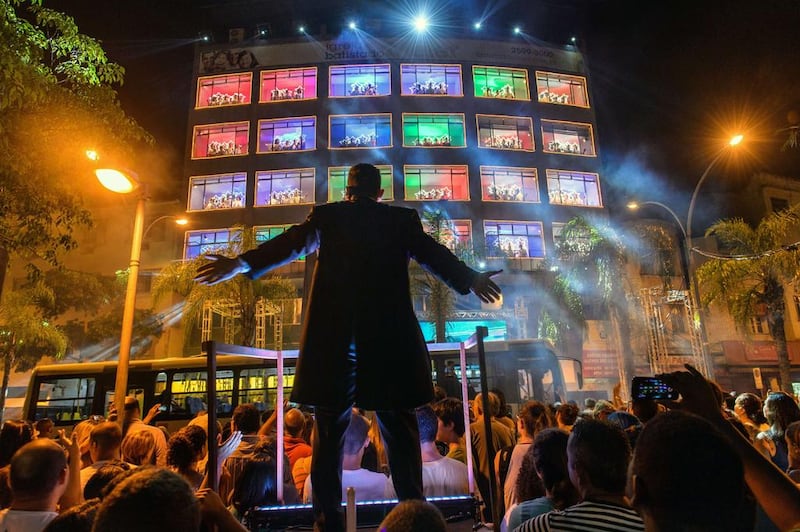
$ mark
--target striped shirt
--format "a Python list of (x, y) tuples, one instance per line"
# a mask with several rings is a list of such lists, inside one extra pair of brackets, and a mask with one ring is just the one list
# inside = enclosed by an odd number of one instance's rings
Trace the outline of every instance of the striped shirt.
[(552, 511), (538, 516), (523, 523), (515, 529), (515, 532), (545, 532), (549, 531), (558, 532), (589, 531), (606, 532), (645, 532), (644, 523), (636, 511), (630, 508), (606, 503), (599, 503), (591, 501), (585, 501), (561, 511)]

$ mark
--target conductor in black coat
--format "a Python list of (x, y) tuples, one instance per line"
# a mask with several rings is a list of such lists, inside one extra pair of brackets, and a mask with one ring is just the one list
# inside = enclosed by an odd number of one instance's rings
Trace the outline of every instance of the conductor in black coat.
[(473, 291), (482, 301), (491, 302), (499, 298), (500, 289), (490, 278), (498, 272), (477, 273), (424, 232), (416, 210), (379, 204), (382, 193), (379, 170), (371, 164), (357, 164), (349, 170), (345, 201), (314, 207), (305, 222), (235, 258), (209, 254), (211, 262), (199, 268), (196, 281), (212, 285), (242, 273), (254, 279), (272, 269), (310, 253), (318, 252), (304, 325), (291, 401), (314, 406), (317, 432), (311, 471), (317, 530), (344, 530), (339, 508), (341, 492), (341, 447), (353, 404), (377, 413), (395, 489), (400, 499), (423, 498), (419, 441), (414, 408), (434, 399), (429, 354), (411, 303), (408, 266), (411, 257), (462, 295)]

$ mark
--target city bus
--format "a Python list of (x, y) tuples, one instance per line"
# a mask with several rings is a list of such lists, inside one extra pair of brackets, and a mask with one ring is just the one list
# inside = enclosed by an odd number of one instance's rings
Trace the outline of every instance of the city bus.
[[(113, 399), (117, 362), (103, 362), (55, 364), (37, 367), (33, 371), (28, 387), (23, 413), (24, 418), (31, 421), (49, 417), (58, 427), (68, 428), (92, 416), (106, 416)], [(160, 412), (155, 421), (156, 425), (164, 425), (170, 432), (186, 424), (189, 420), (208, 408), (206, 389), (206, 356), (144, 360), (135, 360), (130, 363), (128, 394), (139, 400), (143, 416), (155, 404), (161, 404)], [(512, 410), (531, 398), (550, 403), (567, 399), (562, 363), (551, 343), (544, 340), (510, 340), (485, 342), (488, 388), (502, 390)], [(252, 403), (262, 412), (274, 408), (278, 385), (276, 361), (236, 355), (217, 355), (216, 395), (217, 416), (224, 420), (230, 417), (234, 408), (239, 404)], [(433, 381), (447, 390), (449, 380), (461, 380), (460, 351), (452, 344), (429, 344)], [(474, 349), (467, 352), (465, 369), (470, 399), (480, 390), (480, 372), (477, 353)], [(294, 351), (282, 351), (284, 359), (284, 393), (287, 398), (294, 381), (294, 364), (298, 352)], [(273, 358), (276, 352), (267, 351)]]

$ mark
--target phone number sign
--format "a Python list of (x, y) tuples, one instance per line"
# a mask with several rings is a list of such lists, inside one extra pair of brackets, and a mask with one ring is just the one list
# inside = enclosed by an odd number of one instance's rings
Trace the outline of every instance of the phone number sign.
[(619, 379), (619, 369), (615, 352), (606, 350), (583, 350), (583, 378), (608, 378)]

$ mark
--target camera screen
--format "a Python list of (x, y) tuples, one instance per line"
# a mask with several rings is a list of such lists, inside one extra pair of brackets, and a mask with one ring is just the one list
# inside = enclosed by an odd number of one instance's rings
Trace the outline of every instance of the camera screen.
[(639, 399), (668, 400), (677, 400), (678, 394), (675, 390), (659, 379), (650, 377), (634, 377), (632, 385), (632, 399)]

